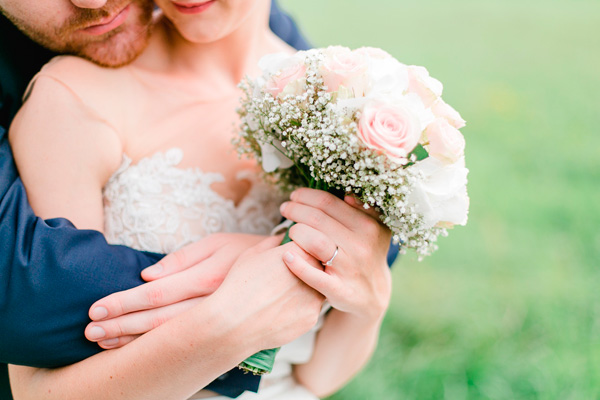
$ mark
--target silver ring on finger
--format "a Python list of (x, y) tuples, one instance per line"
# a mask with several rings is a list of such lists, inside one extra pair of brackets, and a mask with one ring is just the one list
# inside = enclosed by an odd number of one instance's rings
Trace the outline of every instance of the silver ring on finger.
[(332, 266), (332, 264), (335, 258), (338, 254), (338, 248), (337, 245), (334, 253), (330, 259), (324, 263), (321, 263), (326, 267)]

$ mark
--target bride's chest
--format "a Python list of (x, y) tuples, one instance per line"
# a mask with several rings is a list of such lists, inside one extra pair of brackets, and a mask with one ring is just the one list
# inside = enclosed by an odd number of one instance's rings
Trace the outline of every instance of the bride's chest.
[(231, 141), (237, 134), (236, 130), (239, 120), (235, 110), (238, 103), (237, 96), (228, 96), (210, 101), (200, 101), (188, 96), (177, 95), (168, 92), (144, 97), (146, 100), (132, 107), (131, 118), (121, 119), (122, 127), (119, 129), (124, 153), (129, 156), (134, 164), (157, 153), (166, 151), (174, 147), (185, 150), (177, 166), (181, 169), (199, 169), (203, 171), (222, 175), (223, 180), (215, 182), (212, 189), (226, 199), (230, 199), (237, 204), (246, 194), (249, 188), (246, 182), (236, 179), (240, 171), (252, 169), (258, 171), (255, 162), (247, 159), (240, 159)]
[(173, 148), (142, 159), (135, 163), (125, 155), (121, 166), (105, 185), (103, 193), (105, 220), (105, 234), (110, 243), (121, 244), (142, 250), (164, 253), (171, 252), (187, 244), (217, 232), (236, 232), (254, 234), (268, 234), (281, 218), (278, 210), (282, 197), (270, 187), (261, 182), (253, 170), (244, 170), (239, 172), (232, 183), (248, 187), (245, 196), (237, 203), (224, 197), (213, 189), (213, 184), (226, 181), (222, 174), (207, 172), (197, 168), (179, 168), (184, 152), (179, 148)]

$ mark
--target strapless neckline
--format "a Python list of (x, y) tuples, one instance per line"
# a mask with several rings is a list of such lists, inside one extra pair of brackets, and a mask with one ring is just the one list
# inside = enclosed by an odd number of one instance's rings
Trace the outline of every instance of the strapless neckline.
[(172, 148), (143, 158), (135, 163), (125, 153), (121, 165), (108, 181), (103, 190), (105, 221), (105, 235), (110, 243), (121, 244), (141, 250), (163, 253), (168, 253), (211, 234), (221, 232), (237, 232), (255, 234), (268, 234), (281, 218), (278, 209), (284, 197), (261, 181), (253, 170), (244, 170), (237, 174), (237, 179), (250, 181), (251, 187), (246, 196), (236, 205), (232, 199), (225, 198), (211, 188), (212, 183), (225, 181), (223, 175), (216, 172), (206, 172), (198, 168), (178, 168), (184, 156), (181, 148)]

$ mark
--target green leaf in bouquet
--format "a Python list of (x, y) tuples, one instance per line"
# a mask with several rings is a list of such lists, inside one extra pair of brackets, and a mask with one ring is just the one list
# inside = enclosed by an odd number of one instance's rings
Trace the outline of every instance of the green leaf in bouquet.
[(429, 154), (425, 148), (421, 144), (417, 144), (417, 145), (409, 155), (409, 159), (412, 159), (413, 154), (416, 157), (415, 162), (420, 161), (429, 157)]
[(276, 353), (279, 351), (279, 347), (275, 349), (271, 349), (263, 350), (255, 354), (248, 358), (238, 365), (238, 369), (239, 368), (246, 372), (250, 372), (255, 375), (263, 375), (271, 372), (273, 367)]

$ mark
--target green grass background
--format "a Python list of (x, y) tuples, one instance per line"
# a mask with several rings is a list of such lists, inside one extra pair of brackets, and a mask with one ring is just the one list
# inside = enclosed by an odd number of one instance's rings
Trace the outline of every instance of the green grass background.
[(410, 253), (393, 266), (394, 296), (383, 326), (378, 350), (365, 370), (331, 400), (380, 399), (600, 399), (600, 1), (596, 0), (368, 0), (281, 0), (316, 46), (338, 44), (356, 47), (367, 45), (384, 48), (406, 64), (422, 65), (444, 83), (444, 99), (456, 108), (468, 122), (464, 130), (471, 202), (469, 224), (451, 231), (449, 237), (440, 239), (438, 252), (421, 263)]

